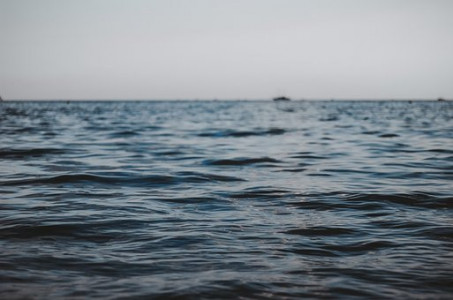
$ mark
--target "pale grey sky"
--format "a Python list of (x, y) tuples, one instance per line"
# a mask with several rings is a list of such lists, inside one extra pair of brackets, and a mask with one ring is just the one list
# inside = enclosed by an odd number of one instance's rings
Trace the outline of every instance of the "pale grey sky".
[(0, 96), (9, 99), (266, 99), (283, 93), (294, 98), (344, 98), (349, 99), (374, 98), (453, 98), (453, 1), (445, 0), (146, 0), (0, 0)]

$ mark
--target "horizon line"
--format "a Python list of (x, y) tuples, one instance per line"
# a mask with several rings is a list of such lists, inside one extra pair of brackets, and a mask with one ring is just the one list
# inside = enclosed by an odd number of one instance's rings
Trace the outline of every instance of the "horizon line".
[[(156, 98), (27, 98), (19, 98), (5, 99), (3, 98), (0, 102), (40, 101), (59, 102), (66, 102), (71, 101), (75, 102), (92, 101), (119, 101), (117, 102), (126, 101), (142, 101), (157, 102), (172, 101), (176, 102), (189, 101), (244, 101), (269, 102), (273, 102), (273, 98), (166, 98), (162, 99)], [(440, 97), (436, 98), (413, 98), (407, 97), (409, 98), (303, 98), (289, 99), (293, 102), (312, 101), (452, 101), (453, 99)]]

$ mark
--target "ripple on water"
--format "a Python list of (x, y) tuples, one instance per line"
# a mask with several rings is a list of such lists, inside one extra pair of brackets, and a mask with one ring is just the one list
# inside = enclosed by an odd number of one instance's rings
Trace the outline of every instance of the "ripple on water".
[(390, 298), (401, 299), (424, 298), (450, 299), (453, 294), (452, 158), (453, 106), (447, 102), (296, 101), (287, 104), (260, 101), (98, 102), (5, 102), (0, 103), (0, 243), (2, 256), (0, 262), (0, 299), (17, 299), (208, 298), (281, 299), (328, 298)]
[(280, 128), (270, 128), (268, 129), (258, 129), (251, 131), (235, 130), (229, 129), (231, 130), (224, 130), (224, 129), (212, 131), (204, 132), (198, 134), (199, 137), (208, 137), (212, 138), (225, 137), (248, 137), (257, 136), (280, 135), (284, 134), (287, 130)]
[(90, 184), (135, 186), (161, 186), (172, 185), (180, 183), (195, 183), (218, 182), (225, 182), (244, 181), (244, 180), (236, 177), (219, 175), (206, 173), (188, 172), (181, 172), (173, 174), (175, 176), (165, 175), (159, 175), (137, 176), (132, 175), (112, 176), (105, 176), (86, 174), (70, 174), (48, 177), (39, 177), (20, 180), (12, 180), (0, 182), (0, 186), (11, 186), (34, 185), (50, 185), (73, 184), (81, 183)]
[(0, 159), (12, 159), (23, 160), (30, 159), (35, 157), (39, 157), (51, 155), (61, 155), (67, 153), (68, 151), (64, 149), (52, 148), (42, 148), (20, 149), (7, 149), (3, 148), (5, 149), (0, 149)]
[(209, 165), (218, 166), (243, 166), (255, 164), (270, 163), (277, 163), (280, 161), (279, 160), (268, 157), (260, 157), (258, 158), (241, 158), (227, 159), (207, 160), (206, 159), (205, 164)]

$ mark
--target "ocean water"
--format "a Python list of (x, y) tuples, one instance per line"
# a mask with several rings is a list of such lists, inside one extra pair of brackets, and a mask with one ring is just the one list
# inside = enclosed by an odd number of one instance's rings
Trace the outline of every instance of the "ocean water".
[(383, 101), (295, 102), (212, 101), (160, 102), (4, 102), (0, 105), (0, 299), (55, 299), (240, 298), (244, 299), (357, 298), (411, 298), (452, 299), (453, 292), (453, 102), (387, 102)]

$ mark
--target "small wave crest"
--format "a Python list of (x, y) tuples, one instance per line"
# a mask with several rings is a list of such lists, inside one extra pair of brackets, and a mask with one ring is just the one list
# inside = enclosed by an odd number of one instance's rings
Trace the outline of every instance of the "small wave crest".
[(390, 195), (382, 194), (362, 194), (352, 195), (346, 198), (348, 201), (359, 202), (366, 202), (387, 203), (424, 208), (453, 208), (453, 197), (438, 197), (431, 195), (420, 193), (414, 193), (412, 194), (388, 194)]
[(287, 132), (285, 131), (287, 130), (280, 128), (270, 128), (268, 129), (259, 129), (251, 131), (233, 130), (220, 130), (204, 132), (198, 134), (198, 136), (203, 137), (245, 137), (256, 136), (277, 135), (281, 135)]
[(172, 175), (157, 175), (139, 176), (127, 174), (113, 176), (86, 174), (69, 174), (47, 177), (42, 177), (4, 181), (0, 182), (0, 186), (42, 185), (81, 184), (85, 183), (90, 184), (114, 185), (135, 186), (151, 186), (168, 185), (184, 183), (222, 182), (244, 181), (244, 179), (231, 176), (226, 176), (218, 174), (214, 174), (193, 172), (179, 172)]
[(330, 257), (343, 256), (353, 256), (366, 254), (372, 252), (393, 248), (397, 246), (397, 244), (389, 241), (383, 240), (379, 240), (375, 241), (365, 241), (349, 243), (330, 244), (310, 245), (284, 250), (286, 252), (291, 252), (299, 255), (310, 256)]
[(225, 159), (211, 160), (207, 160), (206, 159), (205, 164), (209, 165), (218, 166), (242, 166), (255, 164), (272, 163), (277, 163), (281, 162), (279, 160), (268, 157), (261, 157), (259, 158), (243, 158)]
[(0, 149), (0, 159), (24, 159), (36, 157), (40, 157), (48, 155), (61, 155), (67, 153), (68, 151), (63, 149), (51, 148), (33, 148), (29, 149)]
[(338, 227), (329, 227), (322, 226), (318, 227), (308, 228), (293, 229), (285, 231), (284, 233), (289, 234), (295, 235), (310, 236), (328, 236), (345, 235), (349, 235), (357, 233), (357, 231), (353, 229)]

